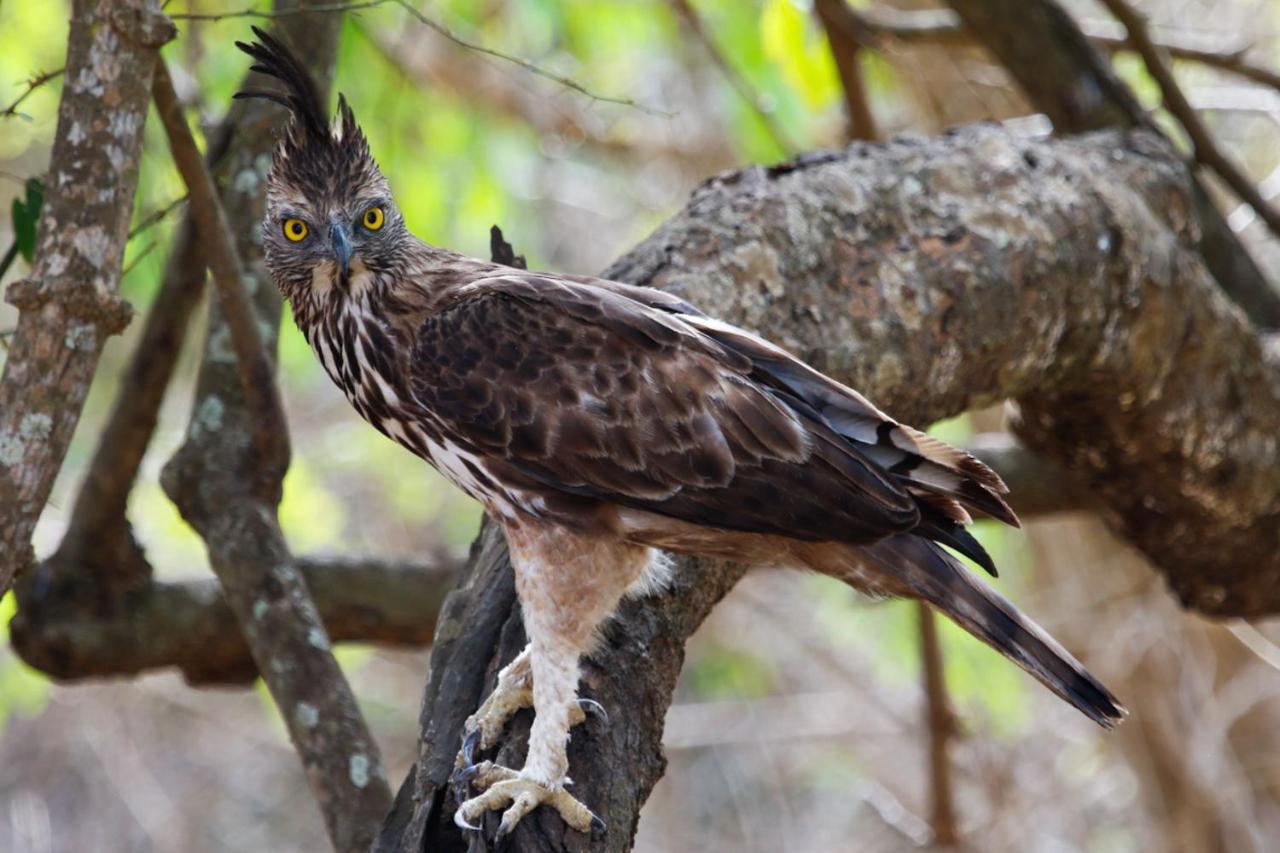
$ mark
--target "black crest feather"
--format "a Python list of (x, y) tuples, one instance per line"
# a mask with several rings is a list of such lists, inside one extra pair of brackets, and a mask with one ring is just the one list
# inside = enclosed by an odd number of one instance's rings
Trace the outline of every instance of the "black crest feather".
[(330, 137), (326, 112), (317, 84), (306, 68), (282, 42), (255, 25), (252, 29), (259, 41), (254, 43), (236, 42), (236, 47), (254, 60), (251, 70), (276, 78), (285, 85), (285, 93), (253, 89), (246, 89), (236, 93), (235, 98), (263, 98), (283, 105), (291, 111), (309, 141), (326, 144)]
[(279, 39), (255, 26), (253, 32), (259, 41), (251, 43), (236, 42), (236, 46), (254, 60), (251, 70), (274, 78), (284, 84), (283, 91), (249, 88), (237, 92), (235, 98), (262, 98), (286, 107), (293, 117), (273, 162), (273, 176), (313, 195), (321, 194), (343, 198), (381, 178), (369, 153), (368, 144), (344, 98), (338, 97), (337, 124), (332, 129), (320, 86), (298, 57)]

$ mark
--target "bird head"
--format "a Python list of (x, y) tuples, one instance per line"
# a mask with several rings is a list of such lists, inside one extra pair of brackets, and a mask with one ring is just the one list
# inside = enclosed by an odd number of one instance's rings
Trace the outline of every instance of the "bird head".
[(252, 70), (275, 78), (284, 84), (284, 92), (248, 88), (237, 93), (236, 98), (266, 98), (287, 107), (293, 115), (275, 149), (267, 181), (266, 208), (262, 228), (265, 263), (274, 280), (297, 310), (299, 299), (316, 298), (333, 288), (344, 295), (367, 273), (377, 273), (391, 268), (399, 254), (406, 228), (386, 182), (371, 155), (366, 139), (345, 99), (340, 94), (337, 115), (330, 121), (314, 79), (292, 52), (277, 39), (254, 26), (257, 43), (236, 42), (237, 47), (254, 59)]

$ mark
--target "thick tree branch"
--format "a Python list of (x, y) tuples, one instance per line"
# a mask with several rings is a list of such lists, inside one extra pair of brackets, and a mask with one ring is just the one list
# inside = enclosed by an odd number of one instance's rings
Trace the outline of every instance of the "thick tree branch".
[[(249, 684), (260, 673), (216, 579), (148, 584), (105, 606), (94, 585), (64, 566), (68, 571), (40, 590), (40, 575), (18, 584), (23, 605), (9, 627), (14, 648), (28, 664), (62, 681), (136, 674), (165, 667), (176, 667), (192, 685)], [(372, 560), (300, 559), (296, 561), (331, 641), (362, 641), (397, 646), (426, 646), (430, 641), (442, 602), (457, 574), (457, 562), (444, 558), (429, 564), (390, 563)]]
[[(1020, 401), (1024, 433), (1087, 480), (1113, 524), (1141, 546), (1187, 602), (1213, 613), (1259, 613), (1280, 610), (1280, 453), (1274, 435), (1280, 420), (1280, 372), (1264, 362), (1258, 337), (1199, 264), (1189, 174), (1177, 152), (1152, 134), (1105, 133), (1074, 140), (1030, 142), (999, 128), (983, 126), (932, 140), (910, 140), (807, 155), (793, 163), (724, 174), (701, 187), (684, 210), (605, 273), (614, 279), (665, 288), (776, 340), (862, 390), (901, 419), (918, 424), (1011, 397)], [(640, 805), (661, 772), (661, 724), (689, 634), (742, 573), (739, 567), (685, 559), (670, 592), (626, 605), (585, 669), (584, 689), (621, 722), (574, 732), (570, 759), (576, 794), (608, 820), (611, 829), (600, 850), (628, 850)], [(378, 849), (465, 849), (450, 819), (454, 801), (446, 788), (462, 720), (475, 706), (496, 670), (523, 642), (499, 537), (489, 530), (441, 617), (423, 716), (422, 754), (386, 825)], [(582, 849), (584, 839), (567, 836), (555, 816), (539, 813), (521, 824), (516, 842), (526, 850)], [(516, 763), (528, 717), (518, 718), (499, 760)], [(1052, 443), (1054, 412), (1068, 419), (1070, 443)]]
[[(1095, 50), (1070, 16), (1055, 0), (948, 0), (949, 5), (959, 14), (972, 37), (989, 49), (1019, 84), (1033, 104), (1050, 118), (1059, 133), (1077, 133), (1106, 128), (1139, 128), (1157, 130), (1130, 90), (1119, 80), (1109, 62)], [(1193, 196), (1200, 237), (1199, 248), (1206, 265), (1222, 288), (1242, 307), (1257, 326), (1280, 329), (1280, 292), (1261, 272), (1200, 183), (1195, 180)]]
[(152, 72), (160, 45), (172, 37), (173, 27), (152, 0), (112, 3), (105, 0), (75, 0), (68, 49), (68, 83), (64, 88), (37, 239), (35, 267), (30, 278), (12, 284), (6, 298), (22, 311), (0, 380), (0, 596), (7, 590), (15, 573), (31, 561), (31, 534), (48, 497), (77, 422), (106, 337), (120, 331), (129, 320), (129, 307), (116, 295), (135, 189)]

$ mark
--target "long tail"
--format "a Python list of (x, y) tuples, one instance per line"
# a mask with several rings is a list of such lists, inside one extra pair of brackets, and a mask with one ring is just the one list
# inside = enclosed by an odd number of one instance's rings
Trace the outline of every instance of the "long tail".
[(1011, 659), (1055, 693), (1102, 726), (1110, 728), (1122, 721), (1128, 712), (1109, 691), (1049, 635), (934, 543), (915, 535), (900, 534), (858, 549), (881, 569), (903, 580), (917, 596), (927, 601), (975, 636)]

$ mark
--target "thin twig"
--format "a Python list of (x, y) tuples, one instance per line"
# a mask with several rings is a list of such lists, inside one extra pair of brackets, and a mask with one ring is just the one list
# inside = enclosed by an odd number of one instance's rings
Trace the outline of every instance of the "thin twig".
[(135, 267), (157, 247), (157, 241), (151, 241), (127, 264), (123, 267), (121, 275), (122, 278), (126, 277)]
[[(856, 23), (856, 36), (863, 47), (883, 48), (886, 41), (948, 45), (967, 45), (974, 41), (955, 12), (944, 9), (909, 11), (883, 9), (858, 10), (845, 3), (843, 16)], [(1247, 60), (1248, 47), (1213, 50), (1180, 43), (1173, 39), (1152, 39), (1173, 58), (1202, 64), (1280, 90), (1280, 73)], [(1115, 34), (1096, 22), (1080, 22), (1081, 30), (1092, 43), (1111, 53), (1131, 48), (1128, 39)]]
[(770, 112), (763, 107), (760, 95), (737, 70), (723, 53), (698, 13), (687, 0), (669, 0), (670, 5), (677, 16), (684, 24), (691, 35), (703, 46), (709, 57), (742, 99), (754, 112), (776, 145), (788, 156), (793, 155), (798, 149)]
[(572, 79), (548, 70), (523, 58), (497, 50), (459, 36), (443, 24), (425, 15), (405, 0), (393, 0), (414, 18), (446, 39), (464, 48), (514, 64), (530, 72), (577, 92), (594, 101), (632, 107), (653, 115), (669, 117), (673, 114), (643, 105), (633, 99), (599, 95)]
[(936, 846), (956, 845), (958, 838), (949, 756), (949, 743), (956, 729), (955, 721), (948, 698), (941, 650), (934, 613), (926, 603), (917, 602), (918, 619), (924, 683), (927, 702), (925, 718), (929, 733), (930, 820)]
[(28, 81), (26, 90), (14, 101), (3, 110), (0, 110), (0, 118), (12, 117), (18, 115), (17, 108), (37, 89), (60, 76), (65, 72), (65, 66), (54, 70), (37, 74)]
[(1164, 106), (1181, 124), (1191, 141), (1196, 161), (1216, 172), (1231, 189), (1261, 217), (1274, 235), (1280, 236), (1280, 213), (1263, 198), (1255, 183), (1221, 152), (1212, 135), (1179, 87), (1163, 49), (1153, 41), (1147, 28), (1145, 17), (1123, 0), (1102, 0), (1103, 3), (1126, 28), (1129, 42), (1142, 57), (1149, 72), (1160, 87)]
[(601, 95), (572, 79), (544, 68), (530, 61), (462, 37), (440, 22), (426, 15), (405, 0), (366, 0), (366, 2), (344, 3), (284, 10), (262, 11), (251, 7), (235, 11), (211, 13), (180, 13), (169, 16), (176, 20), (219, 21), (227, 19), (248, 17), (263, 19), (279, 18), (296, 14), (353, 12), (379, 7), (388, 3), (396, 4), (425, 26), (461, 47), (514, 64), (528, 71), (579, 93), (593, 101), (632, 107), (651, 114), (670, 117), (670, 113), (643, 105), (633, 99)]
[(179, 206), (188, 200), (188, 195), (182, 195), (163, 207), (152, 212), (142, 219), (128, 234), (128, 239), (132, 239), (160, 222)]
[(213, 22), (236, 18), (246, 18), (273, 19), (302, 14), (337, 13), (358, 11), (377, 7), (397, 0), (366, 0), (366, 2), (342, 3), (265, 11), (250, 6), (236, 11), (203, 13), (195, 12), (169, 14), (172, 20), (208, 21)]

